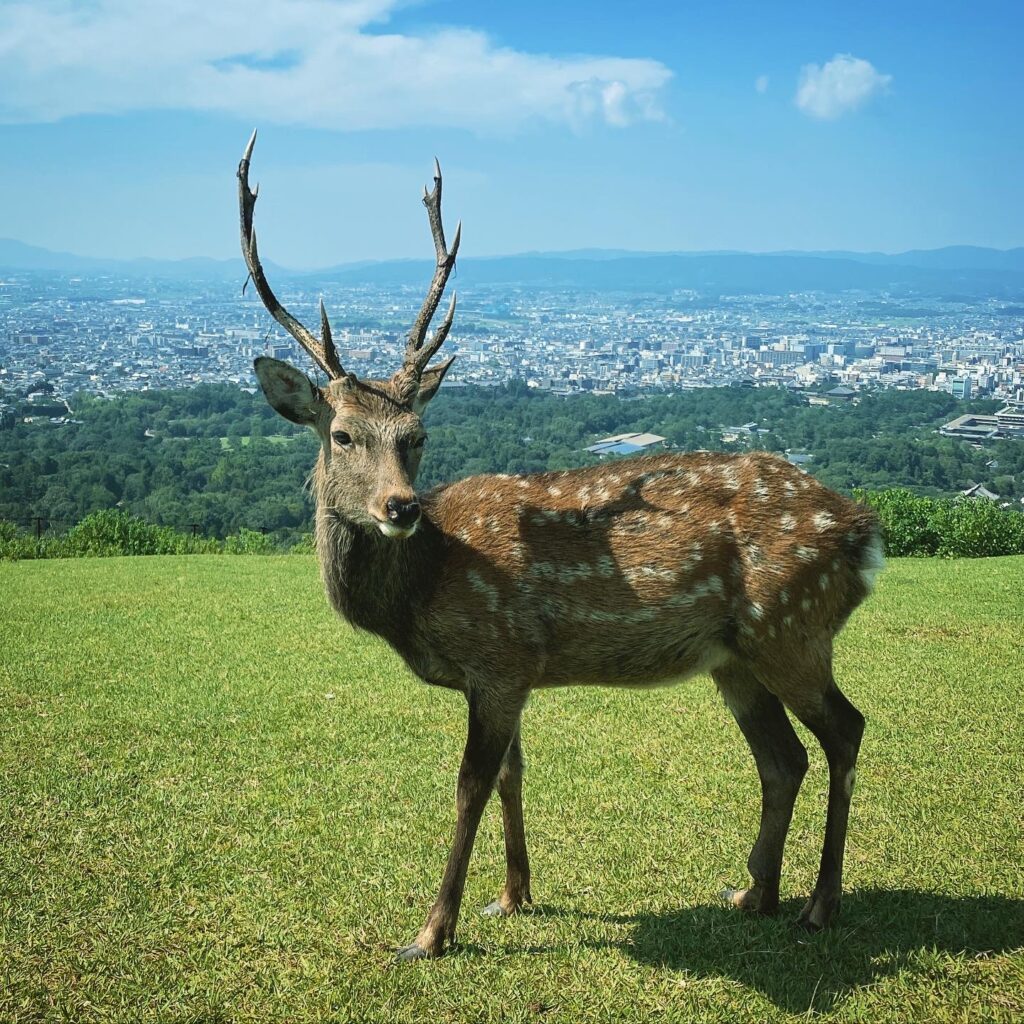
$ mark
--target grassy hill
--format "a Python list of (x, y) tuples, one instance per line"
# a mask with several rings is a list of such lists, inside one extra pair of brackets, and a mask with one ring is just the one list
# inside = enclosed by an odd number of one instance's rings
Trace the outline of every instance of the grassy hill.
[(580, 1020), (787, 1021), (817, 1013), (832, 1021), (1017, 1020), (1024, 1011), (1024, 879), (1021, 875), (1024, 708), (1024, 559), (894, 561), (841, 638), (836, 676), (868, 717), (853, 815), (843, 911), (835, 929), (809, 939), (791, 926), (816, 869), (823, 827), (825, 764), (815, 744), (787, 850), (782, 916), (755, 921), (717, 905), (721, 886), (741, 882), (758, 815), (758, 776), (739, 733), (708, 679), (644, 693), (578, 689), (537, 694), (525, 714), (526, 812), (535, 879), (535, 911), (506, 922), (474, 913), (498, 893), (504, 873), (499, 813), (489, 807), (470, 871), (458, 952), (440, 961), (395, 967), (392, 950), (413, 937), (436, 890), (452, 828), (454, 783), (465, 727), (461, 697), (414, 683), (389, 649), (335, 621), (326, 607), (312, 559), (171, 557), (0, 564), (0, 1020), (336, 1020), (576, 1022)]

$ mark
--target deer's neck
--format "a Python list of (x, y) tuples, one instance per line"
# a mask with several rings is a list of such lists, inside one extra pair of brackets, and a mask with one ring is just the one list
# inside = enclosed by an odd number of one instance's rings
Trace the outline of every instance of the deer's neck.
[(437, 570), (443, 555), (443, 539), (436, 527), (425, 514), (417, 531), (411, 537), (396, 540), (370, 531), (343, 518), (331, 509), (322, 507), (317, 509), (316, 540), (322, 575), (329, 599), (335, 610), (355, 626), (380, 635), (408, 659), (415, 641), (414, 632), (418, 607), (429, 599), (439, 574)]

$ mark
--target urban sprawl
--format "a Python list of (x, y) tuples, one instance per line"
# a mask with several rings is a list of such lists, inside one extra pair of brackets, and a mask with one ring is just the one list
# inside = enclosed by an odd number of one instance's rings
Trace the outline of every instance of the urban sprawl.
[[(810, 401), (850, 401), (864, 388), (943, 389), (960, 399), (991, 398), (1002, 404), (990, 414), (957, 416), (942, 432), (980, 442), (992, 437), (1024, 437), (1024, 313), (996, 299), (968, 302), (893, 300), (863, 293), (734, 296), (708, 300), (689, 292), (659, 295), (491, 286), (462, 296), (448, 349), (459, 356), (445, 386), (496, 385), (514, 379), (554, 393), (637, 393), (717, 386), (775, 386), (807, 390)], [(189, 387), (206, 382), (227, 382), (253, 389), (252, 358), (266, 353), (310, 369), (308, 359), (267, 314), (256, 296), (226, 284), (204, 283), (194, 288), (107, 278), (85, 279), (34, 274), (0, 278), (0, 425), (37, 417), (56, 422), (74, 416), (70, 401), (77, 392), (106, 395), (135, 390)], [(317, 303), (323, 294), (344, 366), (362, 377), (388, 376), (394, 369), (423, 292), (408, 287), (326, 287), (321, 291), (281, 289), (281, 298), (306, 324), (318, 325)]]

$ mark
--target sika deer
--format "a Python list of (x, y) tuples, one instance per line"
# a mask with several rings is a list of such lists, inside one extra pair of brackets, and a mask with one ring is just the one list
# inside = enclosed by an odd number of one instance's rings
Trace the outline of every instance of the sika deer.
[(441, 174), (424, 198), (436, 247), (437, 270), (407, 343), (403, 365), (389, 380), (357, 380), (339, 362), (322, 304), (319, 340), (281, 307), (263, 276), (251, 222), (256, 195), (247, 184), (255, 133), (239, 165), (242, 249), (257, 291), (268, 309), (330, 377), (322, 388), (287, 363), (260, 357), (254, 367), (267, 400), (283, 417), (313, 427), (322, 445), (313, 475), (317, 550), (328, 598), (343, 618), (388, 640), (422, 681), (462, 691), (468, 702), (468, 737), (457, 783), (457, 828), (438, 896), (414, 942), (398, 953), (403, 960), (440, 955), (454, 937), (470, 853), (482, 812), (495, 785), (501, 798), (507, 866), (504, 891), (484, 913), (510, 915), (532, 899), (522, 812), (520, 714), (532, 688), (578, 684), (648, 685), (710, 672), (753, 751), (762, 786), (761, 828), (749, 858), (750, 888), (723, 894), (736, 907), (769, 915), (777, 909), (783, 847), (808, 757), (785, 710), (809, 727), (824, 748), (829, 770), (827, 822), (818, 879), (799, 921), (812, 931), (828, 925), (838, 907), (849, 809), (864, 719), (832, 679), (833, 638), (869, 591), (883, 560), (875, 516), (772, 454), (664, 454), (560, 473), (476, 476), (417, 495), (414, 484), (426, 436), (420, 417), (452, 362), (427, 367), (451, 328), (455, 299), (431, 341), (425, 336), (456, 258), (460, 232), (448, 250), (441, 221)]

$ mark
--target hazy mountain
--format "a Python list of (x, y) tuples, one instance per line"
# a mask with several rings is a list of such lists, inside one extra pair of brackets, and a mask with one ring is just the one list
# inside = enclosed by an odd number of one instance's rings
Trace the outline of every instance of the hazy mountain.
[[(590, 249), (486, 258), (464, 258), (459, 260), (457, 285), (515, 285), (663, 291), (683, 288), (711, 294), (746, 293), (778, 294), (799, 291), (839, 292), (849, 290), (911, 292), (940, 295), (1024, 297), (1024, 248), (1000, 250), (966, 246), (891, 254), (836, 251), (759, 253), (715, 252), (640, 253), (623, 250)], [(242, 282), (246, 273), (242, 259), (112, 260), (82, 257), (0, 238), (0, 270), (49, 272), (77, 275), (109, 275), (155, 279)], [(312, 272), (297, 272), (266, 262), (269, 277), (300, 279), (310, 284), (325, 283), (423, 286), (432, 274), (433, 264), (425, 259), (351, 263)]]
[[(782, 294), (797, 291), (839, 292), (848, 290), (914, 292), (932, 295), (966, 295), (1024, 296), (1024, 270), (933, 267), (869, 262), (837, 255), (753, 254), (662, 254), (654, 255), (587, 259), (533, 255), (459, 260), (458, 286), (509, 284), (536, 286), (660, 291), (686, 289), (715, 294), (742, 293)], [(350, 284), (415, 285), (428, 281), (434, 267), (429, 261), (393, 261), (371, 265), (303, 275), (312, 283), (318, 281)]]
[[(147, 258), (124, 260), (88, 257), (29, 245), (15, 240), (0, 238), (0, 271), (31, 271), (50, 272), (71, 275), (107, 275), (176, 280), (245, 280), (246, 269), (242, 259), (218, 260), (202, 257), (177, 260), (159, 260)], [(263, 262), (268, 272), (290, 277), (292, 272), (268, 261)]]

